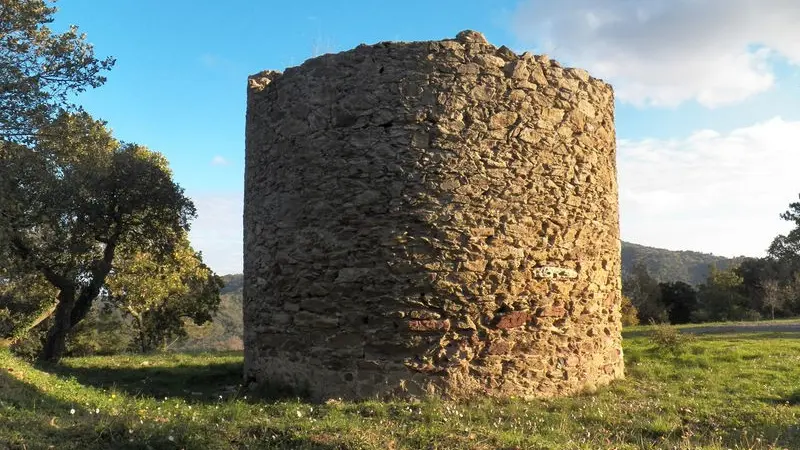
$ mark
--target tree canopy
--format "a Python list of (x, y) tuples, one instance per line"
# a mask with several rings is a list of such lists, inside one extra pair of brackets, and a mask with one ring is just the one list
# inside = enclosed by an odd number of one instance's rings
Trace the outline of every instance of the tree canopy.
[(164, 157), (141, 146), (117, 142), (100, 121), (95, 120), (85, 113), (64, 114), (40, 130), (34, 147), (0, 140), (0, 245), (9, 270), (22, 273), (37, 272), (58, 291), (58, 302), (44, 352), (47, 359), (58, 359), (63, 352), (66, 335), (88, 312), (94, 299), (98, 296), (114, 266), (119, 248), (123, 246), (157, 254), (171, 253), (189, 227), (189, 221), (195, 217), (195, 206), (175, 182)]
[(166, 346), (166, 341), (176, 337), (185, 336), (183, 319), (188, 319), (199, 325), (210, 321), (220, 302), (220, 291), (223, 286), (223, 280), (214, 274), (202, 261), (202, 256), (191, 247), (185, 234), (169, 254), (159, 254), (126, 247), (122, 248), (119, 261), (107, 280), (109, 302), (132, 317), (135, 330), (135, 340), (143, 352)]
[(93, 48), (75, 26), (60, 34), (54, 33), (48, 26), (52, 21), (56, 9), (43, 0), (0, 0), (0, 106), (0, 141), (31, 142), (38, 134), (41, 127), (56, 117), (62, 109), (73, 110), (79, 109), (70, 102), (70, 96), (88, 88), (101, 86), (107, 79), (100, 74), (113, 66), (114, 58), (99, 59), (95, 57)]

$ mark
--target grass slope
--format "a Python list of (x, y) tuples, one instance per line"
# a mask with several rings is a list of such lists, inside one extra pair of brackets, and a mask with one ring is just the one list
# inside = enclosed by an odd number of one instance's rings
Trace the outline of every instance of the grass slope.
[(751, 333), (696, 337), (677, 355), (655, 345), (648, 336), (625, 338), (627, 378), (592, 395), (537, 401), (485, 399), (459, 403), (439, 401), (409, 402), (331, 402), (320, 405), (293, 399), (247, 399), (238, 392), (242, 359), (239, 353), (99, 357), (66, 359), (61, 366), (33, 366), (0, 352), (0, 448), (117, 449), (225, 449), (229, 448), (384, 449), (414, 448), (435, 449), (582, 449), (695, 448), (800, 449), (800, 333)]

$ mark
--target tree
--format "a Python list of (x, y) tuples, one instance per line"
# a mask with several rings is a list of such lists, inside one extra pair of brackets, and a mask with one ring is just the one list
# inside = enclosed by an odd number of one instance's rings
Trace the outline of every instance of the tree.
[(775, 309), (779, 309), (785, 304), (785, 290), (781, 288), (778, 280), (770, 279), (765, 281), (762, 283), (763, 301), (763, 306), (769, 309), (772, 319), (775, 320)]
[(638, 312), (636, 308), (628, 297), (623, 295), (621, 298), (621, 322), (623, 327), (634, 326), (639, 324)]
[(164, 347), (169, 339), (185, 336), (184, 319), (188, 319), (199, 325), (210, 321), (220, 302), (220, 291), (223, 286), (222, 278), (217, 276), (202, 261), (202, 256), (189, 245), (188, 237), (184, 235), (170, 254), (158, 254), (131, 248), (124, 248), (119, 262), (107, 279), (108, 297), (113, 305), (119, 308), (132, 318), (136, 334), (136, 341), (143, 353), (152, 350), (159, 346)]
[(84, 35), (74, 26), (64, 33), (55, 34), (46, 26), (53, 21), (54, 7), (48, 7), (45, 0), (0, 0), (0, 106), (0, 141), (28, 142), (35, 137), (40, 127), (55, 118), (61, 109), (78, 109), (68, 101), (70, 95), (84, 91), (87, 87), (98, 87), (106, 81), (101, 72), (111, 68), (115, 61), (111, 58), (100, 60), (95, 58), (92, 46), (86, 42)]
[(638, 262), (634, 266), (631, 275), (627, 276), (623, 281), (623, 294), (628, 297), (638, 312), (638, 316), (641, 322), (648, 322), (653, 321), (662, 322), (667, 320), (667, 312), (661, 300), (661, 294), (658, 283), (649, 273), (645, 265)]
[(0, 348), (6, 348), (15, 344), (32, 330), (46, 320), (55, 311), (55, 290), (39, 273), (12, 273), (7, 270), (0, 268)]
[(661, 294), (661, 299), (667, 309), (669, 320), (671, 324), (682, 324), (690, 322), (691, 315), (697, 308), (697, 293), (691, 285), (678, 281), (676, 282), (660, 283), (659, 286)]
[(703, 312), (702, 319), (713, 321), (740, 320), (745, 318), (748, 311), (748, 299), (744, 294), (743, 280), (733, 269), (725, 270), (719, 270), (712, 266), (711, 271), (705, 284), (701, 286), (698, 295), (698, 303)]
[(122, 246), (158, 254), (170, 252), (188, 229), (190, 220), (196, 215), (194, 205), (184, 194), (183, 189), (174, 182), (166, 160), (163, 156), (136, 144), (122, 144), (113, 139), (102, 123), (83, 113), (73, 115), (65, 113), (41, 129), (33, 147), (0, 140), (0, 243), (11, 270), (20, 273), (37, 272), (58, 291), (52, 322), (43, 351), (44, 359), (57, 360), (63, 355), (67, 333), (86, 316), (116, 263), (117, 249)]
[(800, 202), (794, 202), (789, 204), (789, 209), (780, 215), (781, 219), (794, 223), (795, 227), (788, 234), (777, 236), (773, 241), (768, 250), (770, 257), (780, 261), (785, 261), (791, 264), (795, 272), (800, 268)]

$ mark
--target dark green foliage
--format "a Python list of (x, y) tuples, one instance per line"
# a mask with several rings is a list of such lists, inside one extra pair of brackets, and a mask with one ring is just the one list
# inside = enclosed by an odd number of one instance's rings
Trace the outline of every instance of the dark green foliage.
[(93, 307), (89, 314), (71, 332), (68, 338), (66, 354), (70, 356), (111, 355), (122, 353), (131, 347), (134, 336), (129, 322), (116, 310), (107, 305)]
[(220, 290), (223, 286), (222, 279), (212, 273), (209, 277), (202, 280), (189, 280), (190, 287), (189, 292), (153, 307), (146, 311), (143, 315), (143, 330), (136, 334), (138, 347), (144, 352), (151, 351), (159, 348), (165, 351), (173, 342), (187, 337), (186, 324), (188, 320), (198, 326), (211, 321), (220, 303)]
[(640, 322), (638, 316), (638, 312), (636, 308), (628, 297), (623, 295), (621, 299), (621, 322), (624, 327), (638, 325)]
[(682, 324), (689, 323), (691, 319), (691, 314), (697, 307), (697, 292), (692, 286), (684, 282), (677, 281), (659, 284), (661, 300), (667, 310), (669, 321), (672, 324)]
[(696, 315), (697, 321), (727, 321), (750, 320), (758, 318), (749, 307), (750, 301), (746, 295), (742, 278), (733, 270), (719, 270), (713, 268), (705, 284), (701, 286), (698, 292), (698, 302), (701, 313)]
[(646, 266), (642, 263), (637, 263), (632, 269), (631, 273), (627, 274), (623, 279), (623, 295), (629, 298), (634, 307), (636, 308), (640, 322), (663, 322), (667, 320), (667, 310), (661, 299), (661, 293), (658, 282), (650, 275)]
[(156, 253), (169, 252), (188, 227), (189, 220), (195, 216), (194, 206), (181, 187), (174, 183), (166, 160), (161, 155), (134, 144), (121, 144), (113, 139), (102, 123), (85, 114), (65, 115), (39, 132), (35, 147), (29, 147), (0, 141), (0, 256), (5, 267), (13, 273), (41, 275), (57, 292), (58, 300), (44, 350), (44, 358), (56, 360), (64, 353), (67, 334), (89, 313), (93, 301), (101, 293), (107, 277), (114, 269), (117, 248), (123, 246)]
[(777, 236), (772, 243), (768, 251), (771, 258), (781, 261), (790, 266), (793, 271), (800, 271), (800, 202), (793, 202), (789, 204), (789, 209), (780, 215), (782, 219), (792, 223), (796, 226), (788, 234)]
[(27, 336), (30, 331), (49, 317), (55, 307), (56, 291), (41, 277), (34, 273), (22, 273), (0, 269), (0, 339), (1, 347), (6, 347), (14, 345)]

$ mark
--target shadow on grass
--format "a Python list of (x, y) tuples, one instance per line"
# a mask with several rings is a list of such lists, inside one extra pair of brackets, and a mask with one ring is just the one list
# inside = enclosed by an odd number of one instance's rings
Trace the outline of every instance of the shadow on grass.
[(170, 398), (181, 398), (191, 403), (212, 403), (246, 396), (263, 401), (271, 402), (302, 397), (299, 393), (280, 386), (264, 386), (254, 392), (247, 391), (242, 384), (243, 362), (225, 362), (202, 364), (183, 364), (172, 366), (111, 367), (107, 366), (91, 367), (74, 366), (62, 364), (36, 363), (36, 368), (64, 378), (73, 378), (81, 384), (103, 389), (113, 389), (135, 397), (149, 397), (157, 399)]
[[(324, 442), (324, 437), (298, 436), (278, 427), (258, 426), (248, 428), (240, 443), (235, 436), (231, 441), (205, 429), (200, 425), (188, 421), (166, 424), (160, 429), (150, 426), (143, 437), (140, 430), (133, 431), (138, 425), (138, 417), (117, 413), (110, 415), (100, 412), (93, 412), (84, 405), (73, 404), (53, 397), (8, 368), (0, 367), (0, 449), (19, 450), (46, 448), (91, 450), (118, 449), (228, 448), (255, 448), (276, 449), (293, 448), (315, 450), (331, 450), (343, 447), (335, 443)], [(189, 436), (189, 441), (183, 442)]]
[[(87, 413), (82, 411), (71, 413), (77, 406), (58, 399), (42, 391), (36, 386), (19, 379), (7, 368), (0, 368), (0, 448), (7, 449), (54, 448), (69, 448), (93, 450), (115, 448), (120, 449), (153, 448), (130, 442), (127, 428), (123, 422), (114, 422), (114, 418), (101, 413), (92, 415), (90, 420), (84, 420)], [(169, 435), (165, 432), (152, 434), (149, 440), (150, 444), (170, 444)], [(104, 426), (101, 430), (97, 425), (105, 422)]]
[(760, 398), (761, 401), (767, 403), (779, 405), (794, 406), (800, 405), (800, 390), (797, 390), (782, 397), (776, 398)]

